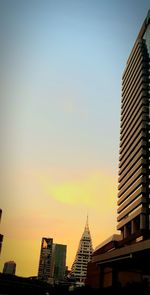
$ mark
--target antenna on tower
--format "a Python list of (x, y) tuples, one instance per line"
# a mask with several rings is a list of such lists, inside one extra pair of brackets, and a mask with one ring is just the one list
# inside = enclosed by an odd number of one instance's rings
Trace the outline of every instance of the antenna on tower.
[(88, 216), (88, 212), (87, 215), (85, 228), (86, 227), (87, 229), (88, 225), (88, 218), (89, 220)]

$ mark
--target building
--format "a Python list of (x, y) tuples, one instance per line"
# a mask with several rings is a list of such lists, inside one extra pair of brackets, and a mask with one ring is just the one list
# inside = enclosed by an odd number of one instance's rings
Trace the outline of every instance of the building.
[(42, 238), (39, 264), (38, 275), (38, 279), (52, 284), (57, 281), (58, 282), (64, 280), (66, 268), (66, 255), (67, 247), (66, 245), (58, 244), (54, 244), (52, 238), (48, 238), (44, 237)]
[(138, 240), (145, 240), (150, 236), (149, 223), (149, 177), (150, 173), (149, 162), (149, 149), (150, 145), (149, 140), (149, 97), (150, 99), (149, 91), (150, 81), (149, 72), (150, 68), (149, 64), (150, 58), (150, 15), (148, 15), (144, 23), (128, 59), (127, 64), (122, 79), (122, 90), (121, 113), (120, 140), (119, 165), (118, 206), (117, 229), (121, 231), (123, 243), (132, 243)]
[(13, 261), (9, 261), (4, 263), (3, 272), (4, 274), (8, 274), (15, 275), (16, 269), (16, 263)]
[(142, 282), (150, 277), (149, 263), (150, 259), (150, 115), (149, 113), (150, 95), (150, 10), (141, 28), (127, 62), (122, 78), (121, 120), (120, 127), (120, 140), (119, 163), (118, 194), (117, 228), (120, 232), (120, 236), (112, 237), (98, 246), (93, 253), (92, 260), (88, 267), (87, 284), (96, 287), (108, 287), (118, 285), (124, 286), (129, 283)]
[[(3, 240), (3, 236), (4, 235), (0, 234), (0, 254), (1, 252), (2, 244)], [(0, 220), (1, 222), (2, 210), (2, 209), (0, 209)]]
[(71, 270), (71, 274), (70, 274), (73, 279), (74, 277), (76, 281), (83, 283), (85, 282), (85, 280), (87, 273), (87, 265), (88, 263), (91, 259), (92, 251), (93, 253), (92, 241), (88, 224), (88, 217), (87, 220), (84, 231), (80, 240), (79, 245), (74, 262), (73, 263)]
[(67, 247), (66, 245), (58, 244), (53, 244), (53, 266), (52, 277), (54, 278), (54, 282), (58, 282), (63, 281), (65, 277), (66, 267), (66, 257)]
[(40, 257), (39, 262), (38, 275), (38, 279), (44, 281), (49, 282), (51, 280), (52, 274), (52, 252), (53, 240), (54, 239), (50, 238), (43, 237), (42, 240), (41, 244)]

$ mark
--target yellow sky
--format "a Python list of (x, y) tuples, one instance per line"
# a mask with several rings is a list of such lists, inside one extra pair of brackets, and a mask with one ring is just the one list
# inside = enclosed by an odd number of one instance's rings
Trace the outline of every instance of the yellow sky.
[[(5, 191), (6, 197), (3, 201), (3, 211), (1, 225), (1, 233), (4, 234), (4, 238), (1, 256), (0, 272), (2, 270), (4, 262), (10, 260), (14, 260), (17, 265), (16, 275), (25, 276), (37, 275), (40, 250), (41, 238), (44, 236), (53, 238), (55, 243), (67, 244), (67, 264), (70, 269), (73, 262), (83, 230), (85, 225), (87, 212), (89, 215), (89, 225), (93, 243), (93, 247), (95, 247), (106, 238), (116, 231), (116, 202), (117, 198), (116, 181), (116, 175), (112, 175), (104, 171), (83, 171), (77, 172), (59, 169), (55, 169), (47, 171), (33, 171), (30, 169), (24, 169), (11, 175), (11, 179), (9, 189)], [(10, 195), (10, 189), (12, 193), (12, 196), (8, 204), (7, 194)]]
[(4, 262), (13, 259), (17, 265), (17, 275), (26, 276), (37, 275), (41, 241), (43, 236), (54, 238), (54, 243), (67, 244), (67, 265), (71, 268), (85, 224), (87, 212), (89, 216), (89, 225), (94, 247), (111, 235), (116, 232), (117, 206), (117, 191), (118, 179), (117, 170), (119, 151), (119, 131), (121, 87), (121, 78), (129, 54), (133, 45), (141, 24), (149, 8), (149, 1), (108, 1), (88, 1), (84, 0), (68, 1), (45, 1), (43, 6), (43, 1), (3, 1), (1, 8), (1, 26), (2, 30), (1, 39), (2, 48), (1, 59), (1, 99), (0, 103), (1, 157), (0, 194), (1, 198), (2, 218), (0, 226), (0, 231), (4, 236), (0, 264), (0, 271), (2, 271)]

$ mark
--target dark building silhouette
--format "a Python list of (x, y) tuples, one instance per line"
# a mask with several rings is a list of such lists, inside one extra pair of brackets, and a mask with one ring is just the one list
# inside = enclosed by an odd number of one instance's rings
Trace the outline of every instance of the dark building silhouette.
[(62, 244), (53, 244), (53, 261), (52, 272), (52, 276), (54, 280), (54, 282), (58, 282), (63, 281), (65, 277), (66, 267), (66, 258), (67, 246)]
[(3, 272), (4, 274), (8, 274), (15, 275), (16, 269), (16, 263), (13, 261), (8, 261), (4, 263)]
[(51, 272), (52, 262), (52, 250), (53, 240), (54, 239), (50, 238), (43, 237), (42, 240), (41, 244), (40, 257), (39, 264), (38, 275), (38, 279), (47, 282), (49, 282), (52, 276)]
[(92, 262), (88, 264), (87, 284), (94, 287), (107, 287), (114, 286), (118, 284), (124, 286), (127, 284), (136, 282), (140, 283), (150, 280), (150, 269), (149, 265), (150, 257), (150, 116), (149, 112), (150, 102), (150, 10), (141, 28), (132, 50), (129, 56), (122, 78), (121, 118), (120, 131), (119, 171), (118, 188), (117, 229), (122, 233), (119, 235), (114, 235), (105, 241), (96, 248), (92, 257)]
[[(4, 235), (0, 234), (0, 254), (1, 252), (2, 244), (3, 240), (3, 236)], [(0, 209), (0, 220), (1, 222), (2, 210), (2, 209)]]
[(53, 238), (49, 238), (43, 237), (42, 239), (41, 246), (39, 264), (38, 275), (38, 279), (42, 281), (44, 281), (51, 284), (57, 283), (64, 280), (65, 276), (66, 266), (66, 255), (67, 247), (66, 245), (58, 244), (54, 244), (53, 242)]

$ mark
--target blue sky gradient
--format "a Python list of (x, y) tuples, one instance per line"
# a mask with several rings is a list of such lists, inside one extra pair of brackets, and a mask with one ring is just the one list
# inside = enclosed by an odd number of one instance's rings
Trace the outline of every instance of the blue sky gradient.
[[(132, 48), (140, 28), (147, 14), (149, 7), (149, 1), (132, 0), (120, 1), (73, 0), (35, 1), (6, 1), (0, 0), (0, 20), (1, 51), (0, 58), (1, 70), (0, 74), (1, 84), (1, 152), (2, 157), (1, 174), (1, 207), (3, 211), (2, 230), (5, 237), (2, 255), (2, 262), (13, 259), (17, 262), (19, 275), (35, 275), (37, 270), (39, 247), (42, 236), (47, 235), (54, 237), (56, 242), (68, 243), (68, 265), (71, 265), (86, 217), (87, 211), (89, 211), (94, 246), (116, 230), (116, 215), (119, 139), (121, 92), (121, 79), (128, 56)], [(10, 245), (20, 244), (29, 246), (28, 257), (24, 263), (24, 268), (21, 268), (23, 253), (12, 252)], [(36, 248), (33, 262), (30, 256), (30, 250), (35, 242)], [(65, 238), (72, 229), (73, 224), (72, 245)], [(64, 225), (63, 232), (59, 230), (59, 223)], [(26, 237), (24, 241), (23, 232)]]

